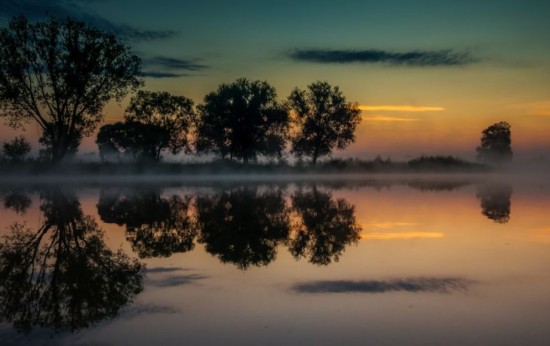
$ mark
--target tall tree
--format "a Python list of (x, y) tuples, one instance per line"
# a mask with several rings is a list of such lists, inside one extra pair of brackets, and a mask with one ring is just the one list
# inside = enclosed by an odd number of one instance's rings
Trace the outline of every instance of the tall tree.
[(243, 78), (229, 84), (223, 84), (219, 86), (218, 90), (205, 96), (203, 104), (198, 106), (199, 116), (197, 121), (196, 148), (198, 152), (211, 152), (221, 155), (223, 159), (228, 156), (232, 158), (241, 159), (246, 163), (252, 159), (256, 159), (258, 155), (273, 156), (281, 156), (285, 146), (289, 125), (289, 116), (287, 107), (276, 99), (276, 90), (266, 82), (258, 81), (252, 82)]
[(169, 149), (174, 155), (183, 150), (189, 150), (189, 131), (194, 118), (193, 101), (183, 96), (176, 96), (166, 92), (140, 91), (132, 98), (129, 105), (126, 110), (125, 119), (128, 122), (157, 126), (162, 131), (166, 132), (169, 136), (158, 136), (156, 146), (157, 150), (154, 157), (156, 161), (160, 160), (162, 151)]
[(294, 89), (289, 97), (289, 101), (292, 109), (296, 115), (297, 132), (292, 139), (292, 151), (297, 157), (310, 156), (314, 166), (319, 157), (330, 154), (335, 149), (343, 149), (355, 140), (355, 131), (360, 121), (360, 111), (357, 104), (348, 103), (338, 87), (333, 87), (327, 82), (318, 81), (308, 86), (306, 90)]
[(33, 119), (42, 129), (41, 143), (46, 146), (47, 158), (54, 162), (58, 162), (68, 154), (75, 153), (83, 137), (91, 134), (103, 118), (102, 110), (106, 103), (113, 99), (119, 101), (131, 90), (137, 89), (142, 83), (140, 76), (141, 63), (139, 58), (131, 53), (129, 48), (119, 43), (113, 34), (101, 31), (82, 22), (72, 19), (59, 20), (52, 18), (45, 22), (29, 23), (25, 17), (17, 17), (10, 22), (7, 28), (0, 29), (0, 105), (3, 110), (2, 115), (7, 117), (11, 126), (18, 127)]
[(511, 127), (509, 123), (503, 121), (494, 124), (482, 131), (481, 143), (480, 146), (476, 148), (478, 160), (485, 162), (496, 163), (502, 163), (510, 161), (513, 155), (511, 147)]

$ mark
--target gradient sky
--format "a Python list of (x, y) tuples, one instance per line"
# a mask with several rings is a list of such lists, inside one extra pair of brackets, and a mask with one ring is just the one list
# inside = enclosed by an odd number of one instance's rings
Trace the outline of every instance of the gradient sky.
[[(512, 145), (518, 159), (529, 159), (539, 154), (550, 155), (550, 1), (490, 1), (322, 1), (187, 0), (183, 1), (91, 0), (0, 0), (0, 19), (4, 26), (13, 15), (23, 14), (37, 21), (52, 16), (74, 16), (117, 33), (143, 60), (146, 77), (145, 89), (163, 91), (186, 96), (199, 103), (207, 92), (215, 90), (220, 83), (231, 82), (240, 77), (265, 80), (275, 86), (281, 99), (286, 98), (294, 87), (302, 88), (319, 79), (340, 87), (350, 102), (358, 102), (363, 110), (363, 120), (358, 130), (356, 143), (338, 155), (371, 158), (378, 155), (401, 159), (422, 154), (450, 154), (472, 159), (482, 130), (494, 122), (507, 121), (512, 125)], [(107, 123), (121, 119), (125, 103), (121, 105), (111, 104), (105, 109)], [(84, 141), (81, 152), (95, 150), (94, 137)], [(2, 128), (0, 140), (12, 138), (16, 132)], [(36, 125), (27, 126), (27, 137), (37, 137)]]

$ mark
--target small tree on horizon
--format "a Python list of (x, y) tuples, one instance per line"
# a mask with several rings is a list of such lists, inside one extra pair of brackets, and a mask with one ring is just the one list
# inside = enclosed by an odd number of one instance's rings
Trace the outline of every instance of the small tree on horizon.
[(112, 99), (119, 101), (131, 90), (135, 90), (142, 84), (140, 59), (131, 53), (129, 48), (119, 43), (114, 34), (101, 31), (83, 22), (69, 18), (62, 20), (51, 18), (46, 22), (31, 23), (22, 15), (11, 20), (6, 28), (0, 28), (0, 100), (1, 116), (6, 117), (10, 126), (17, 128), (30, 121), (36, 122), (42, 131), (40, 142), (47, 148), (42, 152), (48, 160), (55, 163), (76, 152), (82, 138), (91, 134), (103, 119), (102, 108)]
[(16, 163), (24, 161), (25, 157), (30, 153), (31, 149), (31, 145), (24, 136), (17, 136), (12, 140), (8, 142), (3, 142), (3, 152), (4, 156), (8, 159), (8, 161), (12, 163)]
[(511, 127), (509, 123), (503, 121), (494, 124), (482, 131), (481, 143), (479, 147), (476, 148), (478, 160), (482, 162), (499, 164), (511, 161), (513, 154), (511, 147)]
[(296, 134), (292, 139), (292, 151), (299, 159), (303, 156), (311, 157), (314, 167), (318, 158), (329, 154), (335, 149), (343, 149), (355, 141), (355, 131), (360, 121), (360, 111), (356, 103), (348, 103), (338, 87), (333, 87), (327, 82), (319, 81), (308, 85), (307, 90), (294, 89), (289, 97), (291, 108), (296, 114), (295, 121), (298, 129)]

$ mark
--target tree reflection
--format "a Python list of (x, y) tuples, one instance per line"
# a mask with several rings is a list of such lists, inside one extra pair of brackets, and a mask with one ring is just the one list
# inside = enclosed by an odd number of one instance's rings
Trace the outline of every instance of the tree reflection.
[(43, 215), (42, 225), (35, 230), (18, 223), (12, 225), (8, 234), (4, 236), (0, 245), (0, 321), (13, 323), (16, 329), (27, 332), (36, 326), (51, 328), (57, 331), (83, 328), (101, 320), (115, 317), (121, 308), (128, 304), (143, 288), (142, 266), (137, 260), (132, 260), (120, 250), (112, 252), (103, 241), (103, 233), (92, 217), (84, 215), (75, 196), (56, 191), (46, 191), (41, 196), (41, 211)]
[(256, 187), (243, 187), (224, 191), (218, 195), (198, 197), (196, 202), (197, 214), (197, 223), (201, 232), (200, 242), (206, 244), (206, 251), (218, 257), (222, 262), (235, 264), (240, 270), (245, 270), (251, 266), (265, 266), (275, 259), (278, 245), (286, 241), (289, 233), (289, 215), (280, 189), (261, 191)]
[(318, 191), (315, 185), (310, 192), (297, 191), (292, 197), (292, 207), (299, 219), (293, 230), (294, 235), (289, 244), (289, 250), (295, 258), (308, 257), (311, 263), (322, 265), (327, 265), (334, 261), (338, 261), (340, 256), (348, 245), (358, 241), (361, 228), (356, 220), (354, 206), (343, 199), (334, 200), (330, 194)]
[(505, 184), (498, 184), (487, 184), (479, 187), (476, 196), (480, 199), (481, 209), (482, 209), (481, 213), (489, 219), (497, 223), (503, 224), (508, 222), (510, 218), (511, 208), (511, 201), (512, 189), (511, 185)]
[(4, 196), (3, 199), (4, 209), (10, 209), (16, 212), (17, 214), (24, 215), (29, 207), (31, 206), (32, 202), (28, 195), (24, 193), (16, 192), (10, 192)]
[(133, 250), (142, 258), (159, 257), (169, 257), (174, 253), (191, 251), (194, 247), (194, 242), (197, 232), (190, 214), (191, 197), (183, 198), (175, 195), (168, 198), (163, 198), (157, 189), (150, 190), (102, 190), (98, 204), (98, 213), (104, 222), (126, 225), (126, 238), (131, 242)]

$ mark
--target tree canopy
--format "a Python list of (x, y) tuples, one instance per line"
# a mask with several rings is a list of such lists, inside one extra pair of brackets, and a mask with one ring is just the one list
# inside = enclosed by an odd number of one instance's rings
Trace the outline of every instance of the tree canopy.
[(482, 131), (481, 144), (476, 150), (478, 159), (483, 162), (498, 163), (502, 163), (510, 161), (513, 155), (511, 147), (511, 127), (509, 123), (503, 121), (494, 124)]
[(220, 155), (224, 158), (229, 157), (243, 160), (246, 164), (250, 159), (256, 159), (258, 155), (273, 156), (281, 156), (285, 145), (289, 124), (289, 116), (287, 106), (277, 101), (276, 89), (266, 82), (258, 81), (252, 81), (242, 78), (230, 84), (223, 84), (219, 86), (218, 90), (205, 96), (203, 103), (198, 106), (199, 116), (197, 120), (196, 139), (196, 148), (198, 152), (212, 152)]
[(83, 137), (91, 134), (103, 118), (102, 109), (112, 99), (119, 101), (131, 90), (135, 90), (142, 84), (140, 59), (131, 53), (129, 48), (119, 43), (113, 34), (101, 31), (83, 22), (69, 18), (62, 20), (52, 18), (45, 22), (31, 23), (24, 17), (17, 17), (10, 21), (8, 27), (0, 29), (0, 105), (11, 126), (18, 127), (31, 120), (37, 123), (43, 132), (40, 141), (46, 147), (45, 153), (47, 158), (54, 162), (60, 161), (68, 154), (75, 153)]
[(3, 143), (3, 153), (6, 158), (11, 162), (22, 162), (29, 153), (31, 149), (30, 143), (26, 139), (24, 136), (17, 136), (12, 141)]
[(153, 92), (140, 90), (135, 97), (132, 98), (125, 112), (125, 120), (130, 123), (138, 123), (155, 126), (167, 135), (157, 137), (156, 150), (153, 157), (155, 161), (159, 161), (163, 150), (169, 149), (174, 154), (184, 150), (189, 150), (189, 133), (194, 117), (193, 101), (183, 96), (176, 96), (166, 92)]
[(360, 111), (357, 104), (348, 103), (338, 87), (332, 87), (329, 83), (318, 81), (308, 86), (306, 90), (294, 89), (289, 97), (290, 105), (296, 116), (297, 131), (292, 140), (292, 151), (297, 157), (310, 156), (314, 165), (319, 157), (330, 154), (335, 149), (343, 149), (355, 140), (355, 131), (360, 121)]

